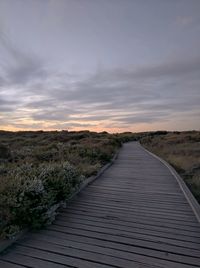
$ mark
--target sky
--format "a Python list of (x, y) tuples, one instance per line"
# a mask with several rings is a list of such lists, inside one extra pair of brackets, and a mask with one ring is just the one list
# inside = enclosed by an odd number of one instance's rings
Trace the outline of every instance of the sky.
[(22, 0), (0, 0), (0, 129), (7, 130), (80, 130), (87, 129), (97, 131), (119, 132), (130, 131), (135, 132), (157, 130), (200, 130), (200, 0), (194, 0)]

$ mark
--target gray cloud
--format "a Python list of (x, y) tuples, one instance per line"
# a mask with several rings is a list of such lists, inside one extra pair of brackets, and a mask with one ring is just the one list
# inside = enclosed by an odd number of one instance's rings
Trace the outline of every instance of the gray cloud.
[[(199, 13), (195, 3), (191, 0), (193, 4), (184, 5), (184, 12), (180, 12), (178, 5), (153, 3), (147, 4), (149, 8), (144, 8), (144, 4), (134, 3), (134, 1), (126, 1), (122, 5), (119, 1), (113, 5), (106, 1), (102, 4), (91, 4), (89, 0), (86, 7), (81, 2), (77, 5), (74, 1), (69, 1), (67, 8), (65, 1), (58, 1), (53, 4), (37, 2), (39, 12), (35, 12), (34, 0), (17, 8), (17, 4), (13, 3), (13, 7), (5, 2), (1, 7), (2, 19), (0, 34), (1, 61), (0, 66), (0, 98), (1, 126), (7, 125), (20, 128), (28, 127), (33, 129), (50, 127), (59, 129), (76, 127), (87, 128), (98, 126), (127, 128), (131, 125), (147, 124), (150, 126), (154, 123), (173, 122), (173, 118), (178, 116), (186, 120), (190, 118), (197, 122), (200, 100), (199, 90), (200, 86), (199, 25)], [(157, 8), (162, 15), (158, 19), (154, 12)], [(97, 60), (100, 64), (96, 71)], [(82, 67), (82, 73), (76, 70)], [(7, 23), (10, 28), (4, 28)], [(144, 14), (141, 20), (140, 14)]]
[[(119, 71), (119, 69), (100, 72), (86, 77), (82, 80), (78, 79), (72, 83), (66, 79), (64, 84), (63, 75), (56, 75), (51, 79), (48, 77), (38, 88), (38, 83), (33, 80), (30, 86), (25, 89), (30, 97), (28, 101), (24, 101), (24, 107), (31, 110), (29, 116), (36, 121), (58, 121), (61, 123), (52, 125), (61, 128), (72, 126), (81, 126), (82, 124), (73, 121), (82, 121), (80, 122), (90, 121), (92, 125), (96, 125), (92, 122), (110, 120), (121, 126), (126, 125), (142, 123), (150, 123), (168, 121), (176, 113), (185, 113), (188, 109), (188, 115), (191, 110), (195, 113), (198, 110), (200, 101), (199, 99), (200, 73), (199, 67), (195, 60), (190, 60), (187, 66), (187, 62), (173, 62), (152, 67), (152, 71), (148, 66), (143, 68), (144, 72), (142, 74), (142, 69), (134, 72), (131, 68)], [(34, 101), (32, 100), (38, 92), (42, 93), (43, 99)], [(162, 78), (166, 73), (167, 79)], [(83, 123), (83, 128), (88, 125)], [(183, 65), (182, 69), (177, 67)], [(177, 76), (174, 74), (177, 69)], [(192, 62), (194, 63), (192, 68)]]
[[(156, 100), (160, 100), (164, 102), (171, 100), (173, 102), (176, 98), (174, 95), (174, 89), (179, 96), (178, 96), (177, 100), (178, 103), (182, 101), (182, 95), (189, 95), (187, 87), (189, 81), (194, 80), (193, 74), (196, 73), (197, 85), (200, 83), (198, 79), (200, 72), (199, 66), (194, 59), (193, 70), (191, 71), (192, 62), (188, 62), (180, 63), (173, 62), (170, 64), (157, 66), (151, 68), (145, 68), (139, 71), (126, 70), (115, 70), (102, 73), (92, 76), (84, 81), (78, 82), (71, 89), (69, 85), (59, 87), (55, 90), (49, 93), (51, 97), (60, 101), (64, 100), (77, 102), (81, 104), (96, 104), (100, 106), (103, 104), (105, 108), (117, 106), (119, 108), (126, 104), (126, 106), (142, 104), (146, 102), (150, 102)], [(163, 79), (163, 75), (168, 76), (167, 79)], [(175, 75), (175, 70), (177, 70), (178, 76)], [(184, 84), (185, 83), (181, 89), (179, 84)], [(197, 92), (193, 92), (196, 94), (193, 98), (197, 97)], [(183, 66), (180, 70), (178, 66)], [(141, 79), (138, 80), (138, 74)], [(190, 91), (196, 91), (190, 88)], [(168, 85), (170, 80), (171, 86)]]
[[(117, 68), (97, 71), (93, 74), (88, 74), (84, 76), (71, 75), (68, 73), (51, 72), (45, 71), (49, 68), (43, 62), (34, 55), (23, 53), (12, 45), (8, 38), (1, 36), (1, 40), (3, 40), (3, 46), (11, 57), (11, 61), (2, 66), (3, 71), (0, 77), (0, 85), (3, 90), (2, 97), (0, 100), (0, 111), (5, 113), (3, 121), (15, 125), (22, 129), (26, 126), (19, 120), (28, 118), (36, 122), (32, 127), (33, 129), (42, 128), (41, 121), (50, 122), (51, 128), (64, 128), (81, 127), (85, 128), (95, 126), (95, 121), (104, 122), (111, 121), (110, 126), (119, 126), (123, 128), (132, 125), (142, 123), (152, 124), (156, 122), (161, 122), (168, 121), (176, 113), (183, 113), (187, 110), (191, 117), (190, 110), (195, 114), (199, 107), (200, 99), (199, 95), (200, 81), (200, 58), (176, 59), (152, 66)], [(18, 115), (14, 123), (14, 118), (7, 113), (13, 111)], [(90, 120), (92, 124), (83, 123)], [(9, 100), (5, 97), (9, 95)]]
[(13, 100), (9, 101), (4, 99), (0, 97), (0, 112), (9, 112), (13, 111), (18, 103), (18, 102)]
[(8, 84), (12, 85), (21, 84), (27, 83), (33, 79), (43, 78), (44, 77), (46, 73), (42, 60), (39, 58), (33, 53), (23, 51), (18, 48), (13, 44), (11, 40), (5, 33), (1, 31), (0, 34), (0, 44), (1, 46), (8, 55), (6, 63), (4, 60), (4, 64), (5, 65), (1, 66), (4, 72), (5, 78), (1, 78), (0, 81), (2, 85)]
[(52, 125), (50, 126), (54, 129), (72, 129), (73, 127), (77, 127), (86, 128), (96, 126), (96, 125), (91, 123), (91, 124), (82, 123), (78, 123), (64, 122), (65, 123), (60, 123)]
[(125, 116), (121, 116), (117, 118), (114, 118), (113, 121), (115, 121), (119, 123), (120, 124), (126, 125), (130, 125), (140, 123), (153, 123), (161, 121), (159, 120), (165, 121), (169, 120), (169, 113), (167, 112), (158, 112), (155, 111), (151, 112), (147, 112), (145, 113), (141, 112), (135, 115)]
[(57, 109), (53, 108), (55, 109), (50, 109), (47, 111), (36, 112), (36, 113), (32, 115), (32, 118), (37, 121), (41, 121), (39, 120), (46, 121), (64, 121), (69, 120), (69, 117), (65, 110), (60, 110), (58, 106)]
[(173, 77), (178, 78), (179, 76), (190, 75), (190, 74), (195, 75), (193, 74), (199, 75), (200, 69), (200, 57), (198, 58), (191, 58), (175, 61), (167, 62), (163, 64), (154, 65), (141, 68), (141, 67), (135, 70), (129, 70), (131, 69), (126, 70), (122, 69), (115, 70), (113, 73), (113, 78), (120, 77), (118, 76), (125, 78), (123, 79), (136, 78), (145, 78), (143, 79), (152, 78)]

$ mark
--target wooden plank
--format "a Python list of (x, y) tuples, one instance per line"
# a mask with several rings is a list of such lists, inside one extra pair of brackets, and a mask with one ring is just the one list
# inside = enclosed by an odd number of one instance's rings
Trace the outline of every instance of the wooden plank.
[(195, 248), (199, 250), (200, 247), (199, 238), (195, 236), (187, 236), (182, 234), (172, 233), (162, 230), (164, 229), (158, 230), (156, 227), (154, 231), (150, 228), (146, 229), (138, 225), (139, 226), (121, 225), (116, 222), (117, 221), (111, 223), (95, 221), (94, 220), (77, 218), (65, 220), (66, 219), (60, 218), (62, 219), (55, 221), (59, 224), (63, 224), (65, 226), (66, 224), (70, 224), (71, 226), (75, 226), (75, 224), (82, 224), (90, 226), (96, 226), (103, 227), (108, 229), (112, 229), (129, 232), (133, 233), (140, 234), (152, 237), (161, 237), (165, 238), (170, 241), (175, 239), (175, 244), (188, 247)]
[(144, 248), (152, 249), (160, 251), (167, 252), (175, 253), (198, 258), (200, 263), (200, 250), (193, 249), (180, 247), (181, 246), (171, 244), (169, 243), (163, 242), (164, 239), (159, 238), (155, 239), (143, 236), (144, 237), (140, 237), (135, 234), (131, 234), (127, 235), (125, 232), (121, 232), (113, 230), (109, 230), (105, 228), (88, 226), (84, 226), (82, 225), (78, 227), (73, 227), (60, 225), (54, 225), (50, 227), (50, 230), (56, 230), (60, 231), (64, 233), (66, 229), (67, 230), (72, 233), (76, 232), (81, 234), (81, 233), (90, 235), (102, 238), (105, 236), (107, 237), (105, 238), (113, 241), (119, 241), (124, 244), (127, 244)]
[(175, 268), (189, 268), (200, 267), (200, 226), (186, 198), (180, 188), (178, 183), (168, 169), (159, 161), (142, 149), (138, 143), (129, 143), (124, 145), (115, 164), (108, 169), (99, 179), (95, 181), (80, 193), (66, 209), (61, 210), (56, 222), (44, 230), (28, 234), (16, 243), (7, 254), (0, 256), (0, 266), (5, 263), (5, 268), (35, 267), (42, 268), (78, 267), (83, 268), (131, 267), (146, 268), (154, 267)]
[[(165, 263), (166, 265), (166, 260), (159, 259), (146, 256), (141, 255), (132, 253), (126, 248), (120, 247), (119, 243), (116, 249), (116, 245), (111, 243), (110, 244), (106, 244), (103, 242), (99, 240), (91, 239), (86, 238), (81, 240), (81, 237), (77, 237), (77, 235), (75, 239), (71, 234), (63, 239), (63, 237), (54, 236), (53, 239), (48, 235), (41, 234), (40, 237), (32, 235), (34, 236), (30, 237), (35, 240), (36, 239), (39, 244), (41, 240), (42, 241), (49, 243), (60, 245), (67, 247), (73, 247), (71, 248), (82, 249), (84, 246), (84, 249), (90, 251), (117, 257), (126, 260), (132, 261), (136, 261), (142, 264), (158, 265), (161, 266)], [(180, 268), (185, 267), (180, 264), (176, 263), (176, 268), (180, 266)], [(168, 261), (167, 261), (167, 263), (171, 268), (172, 262)]]
[(179, 228), (172, 228), (148, 223), (136, 222), (128, 222), (112, 219), (98, 218), (87, 215), (82, 214), (82, 215), (74, 213), (72, 215), (70, 214), (66, 216), (62, 215), (58, 216), (57, 219), (66, 222), (76, 221), (77, 222), (83, 221), (87, 222), (102, 223), (108, 224), (108, 225), (120, 227), (126, 229), (130, 227), (132, 228), (132, 231), (136, 229), (140, 229), (142, 232), (145, 231), (149, 232), (153, 231), (157, 233), (161, 232), (162, 234), (170, 237), (171, 235), (176, 237), (180, 237), (185, 240), (188, 241), (192, 241), (196, 239), (199, 243), (200, 234), (195, 231), (189, 231), (183, 230)]
[[(165, 243), (171, 245), (173, 245), (185, 248), (193, 249), (197, 251), (196, 253), (197, 257), (200, 255), (200, 246), (199, 239), (191, 238), (192, 241), (186, 241), (177, 237), (177, 236), (170, 237), (170, 235), (163, 235), (163, 233), (158, 233), (150, 231), (147, 231), (139, 229), (134, 228), (136, 229), (126, 227), (126, 229), (121, 228), (114, 226), (109, 226), (106, 224), (96, 224), (89, 222), (84, 221), (80, 222), (72, 222), (68, 221), (68, 222), (61, 221), (57, 221), (58, 226), (77, 228), (81, 228), (86, 227), (94, 229), (97, 228), (104, 230), (102, 229), (104, 228), (113, 234), (113, 232), (122, 235), (136, 238), (141, 239), (147, 240), (155, 242)], [(131, 236), (130, 235), (131, 232)]]
[[(143, 219), (144, 221), (153, 220), (159, 222), (171, 223), (176, 225), (192, 227), (197, 227), (198, 231), (199, 229), (199, 225), (197, 221), (196, 222), (194, 217), (194, 222), (181, 219), (174, 217), (163, 215), (157, 215), (153, 213), (147, 212), (138, 212), (132, 213), (118, 212), (111, 209), (110, 210), (102, 209), (95, 209), (83, 207), (76, 207), (76, 211), (82, 212), (83, 213), (87, 213), (91, 214), (95, 216), (111, 217), (115, 217), (124, 218), (124, 220), (131, 220), (129, 221), (136, 219)], [(65, 213), (62, 214), (67, 214), (69, 210), (70, 211), (75, 210), (68, 207), (68, 211)]]
[(72, 210), (76, 210), (80, 209), (87, 211), (87, 210), (92, 211), (90, 210), (96, 211), (103, 211), (101, 212), (113, 210), (112, 211), (116, 214), (127, 215), (127, 213), (130, 215), (136, 215), (140, 216), (141, 215), (145, 215), (149, 217), (161, 218), (163, 219), (165, 218), (170, 220), (183, 221), (189, 225), (192, 223), (197, 222), (195, 217), (194, 214), (189, 214), (189, 216), (186, 212), (185, 214), (177, 213), (177, 216), (175, 213), (171, 213), (167, 211), (166, 212), (155, 209), (154, 208), (148, 209), (138, 207), (136, 208), (122, 208), (115, 206), (110, 206), (96, 205), (94, 204), (93, 206), (86, 204), (80, 204), (82, 203), (75, 205), (70, 208)]
[(100, 198), (96, 200), (89, 198), (85, 197), (85, 199), (80, 199), (75, 201), (77, 202), (73, 202), (73, 204), (84, 204), (109, 206), (110, 205), (115, 207), (116, 206), (119, 208), (130, 208), (134, 207), (145, 208), (162, 209), (164, 211), (168, 211), (177, 213), (186, 212), (193, 215), (189, 206), (180, 206), (180, 208), (177, 208), (177, 206), (173, 204), (164, 205), (162, 204), (154, 203), (140, 202), (133, 202), (129, 201), (125, 202), (118, 202), (118, 200), (110, 200), (100, 199)]
[[(171, 166), (164, 160), (150, 152), (147, 152), (151, 155), (157, 159), (167, 167), (173, 175), (178, 183), (184, 195), (191, 207), (199, 223), (200, 223), (200, 206), (195, 198), (189, 189), (186, 184), (173, 167)], [(143, 148), (143, 149), (147, 151), (147, 150)]]
[[(19, 253), (16, 247), (14, 252), (11, 254), (7, 254), (7, 255), (2, 257), (5, 261), (6, 262), (12, 262), (13, 268), (23, 267), (40, 268), (48, 268), (46, 267), (54, 268), (58, 268), (71, 267), (73, 266), (68, 266), (57, 263), (53, 261), (50, 261), (26, 255), (27, 254)], [(1, 267), (4, 268), (4, 266)]]
[(163, 200), (154, 198), (149, 199), (147, 196), (142, 196), (136, 195), (138, 196), (133, 195), (129, 197), (125, 196), (123, 197), (118, 195), (106, 194), (105, 193), (103, 194), (97, 193), (99, 192), (94, 193), (90, 192), (92, 193), (82, 193), (79, 195), (79, 199), (80, 197), (85, 198), (87, 198), (100, 200), (102, 197), (105, 201), (108, 200), (114, 200), (117, 202), (136, 202), (137, 205), (137, 202), (141, 202), (150, 204), (153, 203), (158, 203), (159, 200), (160, 204), (169, 204), (181, 206), (187, 205), (188, 207), (188, 204), (184, 199), (180, 200), (171, 200), (173, 199), (165, 200), (167, 199)]
[(161, 206), (159, 204), (155, 205), (145, 205), (145, 203), (139, 204), (137, 203), (133, 205), (122, 204), (122, 203), (117, 204), (113, 202), (103, 202), (91, 200), (86, 200), (78, 200), (71, 205), (72, 208), (74, 204), (76, 210), (76, 205), (88, 206), (95, 207), (108, 208), (108, 210), (111, 206), (114, 209), (120, 209), (125, 210), (134, 211), (134, 209), (147, 210), (149, 210), (161, 213), (173, 215), (173, 214), (177, 216), (184, 216), (186, 215), (191, 217), (192, 219), (194, 216), (194, 215), (189, 207), (188, 207), (181, 209), (175, 209), (175, 207), (171, 207)]
[[(65, 229), (61, 227), (55, 226), (50, 226), (52, 227), (48, 230), (53, 230), (59, 232), (64, 236), (66, 234), (73, 234), (84, 237), (94, 238), (103, 241), (106, 247), (107, 243), (113, 242), (111, 243), (121, 244), (124, 248), (128, 247), (132, 250), (130, 251), (138, 254), (150, 256), (157, 258), (176, 262), (180, 263), (184, 263), (190, 265), (197, 265), (198, 268), (200, 263), (200, 259), (195, 257), (193, 257), (176, 252), (171, 252), (167, 251), (167, 249), (164, 245), (161, 250), (159, 246), (160, 244), (146, 243), (142, 243), (138, 241), (131, 239), (118, 236), (116, 236), (109, 234), (109, 235), (96, 232), (92, 232), (88, 230), (82, 230), (69, 228)], [(172, 246), (167, 248), (172, 250)]]
[[(20, 253), (21, 252), (25, 254), (30, 255), (34, 254), (34, 256), (42, 258), (45, 260), (57, 261), (63, 264), (67, 264), (70, 262), (72, 267), (101, 268), (106, 268), (111, 267), (122, 268), (127, 267), (124, 265), (129, 265), (129, 267), (132, 265), (137, 268), (140, 268), (142, 263), (140, 263), (133, 261), (125, 260), (107, 255), (98, 253), (94, 253), (90, 251), (78, 250), (71, 247), (67, 248), (63, 246), (60, 246), (55, 244), (45, 243), (41, 241), (39, 243), (31, 241), (30, 247), (27, 247), (18, 245), (16, 251)], [(143, 264), (142, 267), (153, 267), (146, 264)], [(157, 268), (156, 264), (154, 267)]]
[(198, 224), (193, 226), (185, 224), (184, 222), (178, 223), (164, 219), (165, 220), (159, 219), (160, 220), (153, 218), (147, 218), (143, 216), (137, 217), (135, 216), (134, 218), (127, 215), (125, 217), (121, 215), (114, 215), (110, 212), (109, 214), (103, 213), (99, 213), (92, 211), (88, 211), (78, 210), (78, 209), (75, 211), (73, 210), (67, 213), (62, 213), (63, 218), (64, 217), (68, 217), (70, 215), (77, 214), (82, 216), (86, 215), (94, 218), (101, 219), (109, 219), (107, 220), (113, 219), (118, 221), (122, 221), (126, 223), (135, 223), (158, 226), (159, 227), (164, 227), (173, 229), (178, 231), (179, 230), (186, 231), (190, 232), (194, 234), (195, 233), (199, 234), (200, 229)]
[(13, 262), (14, 263), (11, 262), (0, 260), (0, 267), (3, 268), (20, 268), (27, 267), (29, 266), (23, 266), (25, 265), (21, 266), (23, 265), (19, 265)]
[(97, 194), (117, 197), (118, 195), (119, 197), (119, 198), (123, 198), (131, 200), (133, 195), (133, 200), (134, 198), (135, 197), (145, 199), (149, 200), (149, 201), (153, 200), (160, 201), (178, 202), (180, 203), (185, 202), (185, 200), (183, 196), (177, 197), (178, 196), (173, 196), (169, 197), (165, 195), (156, 193), (148, 194), (147, 196), (147, 193), (141, 193), (132, 191), (132, 193), (130, 194), (122, 195), (122, 194), (119, 196), (119, 194), (113, 192), (109, 192), (93, 191), (86, 189), (88, 190), (84, 192), (88, 194), (89, 195), (95, 195)]

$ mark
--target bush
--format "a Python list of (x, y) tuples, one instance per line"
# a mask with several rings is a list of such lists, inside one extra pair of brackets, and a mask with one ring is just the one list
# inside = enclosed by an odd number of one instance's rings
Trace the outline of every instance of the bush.
[(3, 144), (0, 144), (0, 159), (6, 159), (6, 160), (10, 158), (11, 156), (11, 154), (9, 148)]
[(18, 167), (12, 171), (5, 177), (1, 180), (0, 197), (1, 210), (0, 211), (0, 231), (4, 236), (7, 232), (10, 236), (14, 225), (15, 226), (14, 230), (23, 228), (27, 226), (37, 228), (50, 222), (54, 219), (55, 211), (59, 205), (60, 202), (65, 200), (76, 190), (83, 178), (76, 169), (67, 162), (64, 163), (44, 166), (44, 164), (36, 168), (29, 164)]
[(200, 204), (200, 142), (200, 132), (196, 131), (187, 132), (180, 132), (158, 133), (153, 135), (148, 135), (141, 139), (141, 143), (149, 150), (160, 156), (172, 165), (183, 178), (194, 195)]
[(96, 174), (100, 168), (112, 158), (117, 149), (121, 146), (122, 142), (135, 139), (136, 135), (132, 133), (118, 134), (110, 134), (106, 132), (98, 133), (86, 131), (75, 132), (61, 131), (55, 131), (47, 132), (43, 131), (11, 132), (0, 131), (0, 235), (9, 237), (16, 234), (19, 230), (27, 226), (30, 227), (38, 228), (51, 222), (54, 218), (56, 214), (56, 210), (59, 206), (61, 202), (66, 201), (77, 188), (84, 178)]

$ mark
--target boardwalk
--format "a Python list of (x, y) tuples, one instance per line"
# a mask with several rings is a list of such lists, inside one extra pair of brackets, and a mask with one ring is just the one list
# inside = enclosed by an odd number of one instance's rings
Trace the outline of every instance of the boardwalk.
[(124, 268), (129, 267), (133, 268), (162, 267), (186, 268), (200, 267), (200, 225), (174, 177), (167, 168), (158, 160), (149, 154), (137, 143), (124, 144), (116, 161), (103, 175), (84, 190), (79, 195), (58, 217), (55, 223), (44, 230), (29, 234), (11, 247), (7, 253), (0, 257), (0, 268), (16, 268), (25, 267), (48, 268), (75, 267), (86, 268), (102, 268), (115, 267)]

